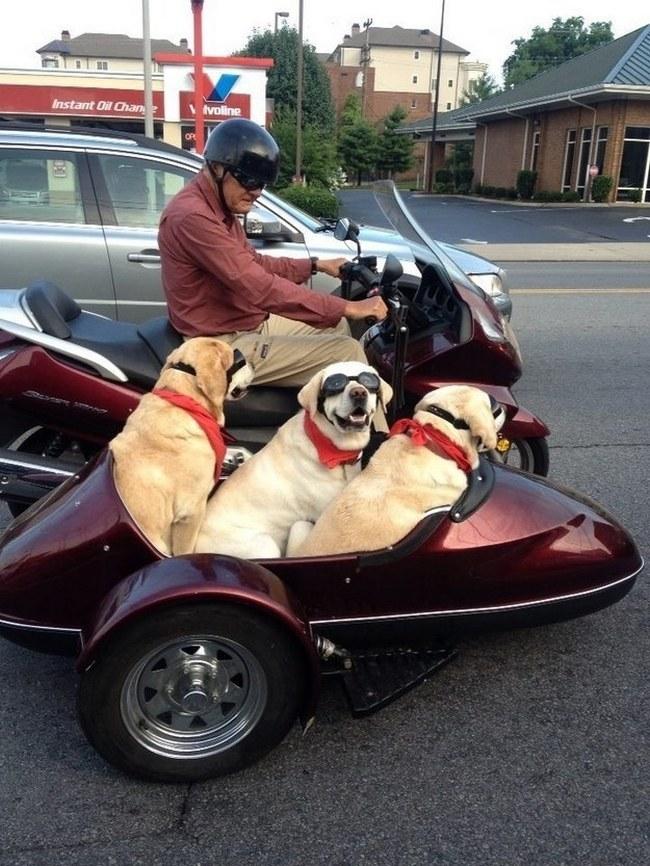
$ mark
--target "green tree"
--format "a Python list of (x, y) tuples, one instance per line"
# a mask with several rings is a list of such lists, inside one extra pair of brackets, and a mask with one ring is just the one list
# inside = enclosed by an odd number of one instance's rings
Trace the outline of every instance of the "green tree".
[(412, 165), (413, 140), (410, 136), (397, 134), (397, 129), (407, 116), (407, 112), (401, 105), (397, 105), (388, 116), (384, 118), (382, 131), (379, 136), (378, 168), (387, 172), (390, 178), (394, 172), (406, 171)]
[(379, 154), (379, 138), (376, 130), (372, 124), (363, 120), (359, 120), (342, 126), (339, 134), (338, 151), (344, 168), (349, 176), (356, 174), (357, 178), (357, 185), (360, 185), (363, 173), (375, 172)]
[(362, 120), (362, 106), (360, 97), (356, 92), (351, 91), (346, 98), (340, 114), (339, 123), (339, 128), (352, 125)]
[(595, 22), (585, 27), (583, 17), (576, 16), (567, 19), (555, 18), (550, 28), (534, 27), (530, 37), (514, 40), (515, 50), (506, 60), (503, 65), (503, 75), (506, 88), (515, 86), (547, 69), (558, 66), (568, 60), (599, 47), (613, 40), (611, 22)]
[[(309, 124), (304, 127), (302, 141), (303, 170), (308, 183), (329, 187), (338, 164), (335, 140), (331, 134), (320, 129), (313, 124)], [(295, 168), (297, 124), (295, 111), (289, 108), (276, 110), (273, 125), (273, 135), (277, 142), (281, 153), (280, 170), (277, 187), (287, 186), (291, 183)]]
[[(274, 65), (269, 71), (267, 83), (267, 96), (275, 100), (275, 111), (290, 109), (295, 115), (297, 104), (297, 67), (299, 36), (295, 29), (283, 27), (275, 33), (269, 29), (263, 32), (253, 32), (242, 51), (238, 52), (241, 56), (262, 57), (271, 57), (274, 61)], [(303, 97), (302, 114), (305, 127), (312, 125), (325, 132), (334, 133), (335, 118), (328, 75), (322, 63), (318, 60), (314, 46), (303, 42)]]
[(500, 89), (494, 78), (487, 73), (485, 73), (477, 79), (470, 81), (469, 87), (463, 93), (459, 102), (459, 106), (480, 102), (493, 96), (499, 93)]

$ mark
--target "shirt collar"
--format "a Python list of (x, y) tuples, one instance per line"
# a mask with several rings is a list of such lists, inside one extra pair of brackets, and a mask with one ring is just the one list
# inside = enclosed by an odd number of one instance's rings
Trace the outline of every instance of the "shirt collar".
[(232, 225), (234, 219), (233, 215), (224, 211), (218, 195), (209, 176), (202, 170), (199, 174), (196, 181), (198, 189), (200, 190), (206, 202), (220, 220), (229, 227)]

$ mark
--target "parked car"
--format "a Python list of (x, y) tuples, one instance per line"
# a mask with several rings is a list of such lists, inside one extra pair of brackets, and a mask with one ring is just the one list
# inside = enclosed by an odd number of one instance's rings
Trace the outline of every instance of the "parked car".
[[(160, 314), (165, 305), (160, 280), (160, 258), (157, 246), (157, 227), (163, 206), (202, 168), (202, 157), (141, 135), (93, 129), (56, 129), (9, 122), (0, 124), (0, 288), (19, 288), (40, 277), (58, 284), (86, 309), (121, 320), (139, 322)], [(335, 240), (331, 224), (317, 220), (265, 189), (245, 222), (247, 235), (254, 246), (269, 255), (334, 257), (355, 255), (356, 249), (348, 242)], [(451, 261), (491, 296), (505, 317), (510, 318), (511, 300), (504, 282), (504, 272), (493, 263), (446, 244), (400, 236), (392, 230), (363, 226), (360, 238), (364, 255), (376, 255), (380, 269), (388, 251), (399, 256), (405, 273), (418, 275), (425, 264), (433, 260)], [(311, 284), (316, 291), (333, 292), (338, 281), (319, 273)]]

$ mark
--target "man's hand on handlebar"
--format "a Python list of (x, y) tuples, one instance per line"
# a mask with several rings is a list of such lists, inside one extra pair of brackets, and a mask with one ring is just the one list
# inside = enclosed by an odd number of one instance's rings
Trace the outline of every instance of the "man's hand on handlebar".
[(372, 319), (377, 321), (381, 321), (385, 319), (388, 313), (388, 309), (381, 296), (377, 295), (360, 300), (347, 302), (344, 315), (347, 318), (355, 320), (362, 319)]
[(341, 274), (340, 271), (341, 267), (347, 263), (349, 259), (342, 257), (338, 258), (332, 259), (315, 259), (314, 266), (316, 271), (324, 273), (335, 278), (340, 278)]

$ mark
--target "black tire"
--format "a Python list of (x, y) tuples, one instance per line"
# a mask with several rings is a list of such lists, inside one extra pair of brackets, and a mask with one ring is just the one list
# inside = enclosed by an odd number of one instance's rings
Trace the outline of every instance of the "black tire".
[(548, 475), (549, 467), (549, 451), (547, 442), (545, 438), (531, 438), (527, 439), (513, 439), (509, 450), (505, 455), (494, 452), (496, 459), (508, 465), (526, 472), (539, 475), (544, 477)]
[(305, 659), (296, 641), (279, 624), (254, 611), (234, 605), (206, 603), (165, 609), (128, 625), (100, 649), (96, 662), (82, 675), (78, 696), (79, 722), (89, 741), (109, 763), (136, 777), (162, 782), (193, 782), (237, 771), (255, 762), (281, 742), (296, 719), (305, 690), (306, 672)]

